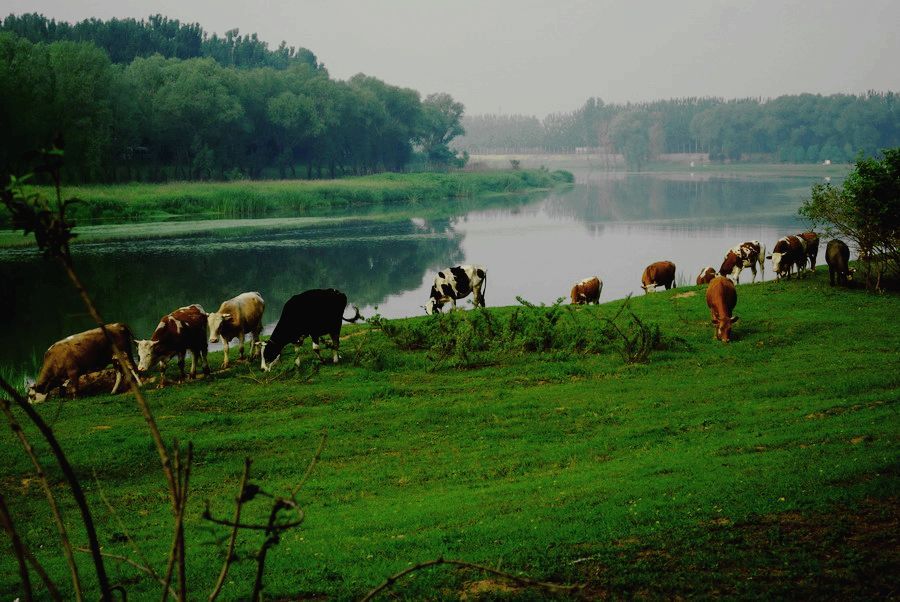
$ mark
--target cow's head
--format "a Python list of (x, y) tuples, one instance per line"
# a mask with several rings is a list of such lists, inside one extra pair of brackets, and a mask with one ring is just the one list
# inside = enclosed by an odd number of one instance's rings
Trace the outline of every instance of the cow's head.
[(440, 313), (443, 306), (443, 304), (438, 301), (434, 297), (430, 297), (424, 306), (425, 311), (427, 315), (432, 315), (435, 313)]
[(42, 402), (46, 400), (47, 394), (45, 393), (39, 393), (36, 389), (35, 381), (25, 378), (25, 384), (27, 388), (27, 398), (31, 404), (38, 403)]
[(259, 345), (261, 361), (261, 369), (266, 372), (270, 371), (272, 367), (280, 358), (280, 352), (276, 352), (273, 346), (269, 345), (267, 341), (259, 341), (256, 345)]
[(138, 363), (138, 371), (142, 373), (148, 371), (153, 364), (164, 359), (158, 351), (158, 341), (150, 340), (136, 340), (135, 342), (137, 347), (139, 360)]
[(782, 265), (783, 253), (773, 252), (771, 255), (767, 256), (767, 259), (771, 259), (774, 273), (781, 273), (782, 269)]
[(716, 328), (716, 339), (726, 343), (730, 343), (731, 332), (733, 324), (739, 320), (739, 317), (732, 317), (724, 316), (717, 319), (713, 319), (712, 323)]
[(651, 293), (656, 292), (656, 287), (657, 287), (656, 283), (648, 283), (646, 284), (642, 284), (641, 286), (645, 293)]
[(207, 315), (207, 319), (210, 337), (209, 340), (210, 343), (218, 343), (219, 331), (223, 322), (228, 322), (231, 318), (231, 313), (226, 313), (213, 312)]

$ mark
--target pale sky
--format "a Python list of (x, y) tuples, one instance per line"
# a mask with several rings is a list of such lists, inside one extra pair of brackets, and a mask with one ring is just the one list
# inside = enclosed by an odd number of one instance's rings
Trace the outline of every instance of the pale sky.
[(223, 0), (0, 0), (0, 14), (38, 12), (58, 20), (75, 21), (90, 17), (145, 18), (155, 12), (187, 22), (199, 22), (208, 33), (222, 33), (237, 26), (243, 34), (255, 32), (273, 48), (282, 40), (311, 49), (335, 79), (346, 79), (361, 72), (423, 93), (447, 92), (466, 105), (467, 114), (496, 113), (537, 115), (575, 110), (590, 96), (617, 103), (690, 96), (767, 97), (808, 92), (824, 94), (900, 90), (900, 0), (743, 1), (721, 0), (456, 0), (450, 3), (433, 0), (259, 0), (255, 2)]

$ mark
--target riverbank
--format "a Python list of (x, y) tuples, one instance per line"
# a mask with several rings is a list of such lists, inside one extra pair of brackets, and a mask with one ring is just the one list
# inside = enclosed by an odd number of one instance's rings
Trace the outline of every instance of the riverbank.
[[(63, 190), (63, 198), (77, 198), (80, 202), (71, 207), (72, 218), (84, 224), (101, 224), (179, 219), (223, 219), (296, 216), (359, 205), (387, 205), (472, 197), (489, 194), (520, 192), (533, 189), (544, 189), (574, 181), (568, 172), (542, 169), (512, 169), (473, 172), (384, 174), (329, 180), (303, 180), (208, 182), (177, 182), (162, 184), (135, 183), (112, 185), (66, 186)], [(56, 194), (48, 187), (34, 187), (51, 198)], [(9, 220), (4, 208), (0, 208), (0, 223)]]
[[(265, 585), (269, 597), (357, 599), (391, 574), (439, 556), (470, 561), (547, 581), (581, 584), (587, 597), (871, 598), (890, 594), (899, 564), (897, 493), (898, 424), (900, 333), (883, 324), (900, 309), (900, 297), (828, 287), (827, 271), (820, 268), (814, 278), (740, 286), (733, 344), (714, 342), (702, 288), (686, 287), (633, 299), (630, 308), (643, 320), (659, 327), (660, 339), (647, 364), (625, 364), (603, 318), (615, 318), (622, 301), (580, 309), (528, 307), (459, 312), (441, 322), (426, 317), (345, 328), (341, 364), (317, 367), (307, 340), (296, 370), (290, 348), (271, 375), (245, 363), (205, 379), (147, 392), (166, 440), (193, 441), (195, 448), (187, 529), (190, 586), (198, 598), (210, 589), (221, 565), (227, 531), (202, 520), (204, 499), (215, 517), (230, 517), (244, 457), (254, 458), (250, 480), (271, 494), (282, 494), (298, 481), (325, 430), (329, 436), (320, 460), (300, 494), (307, 521), (269, 550)], [(141, 417), (128, 394), (41, 405), (87, 488), (105, 552), (131, 556), (123, 526), (159, 573), (164, 571), (172, 520), (158, 463)], [(27, 459), (8, 430), (0, 438), (4, 485), (17, 527), (65, 592), (67, 575), (51, 520)], [(481, 595), (525, 597), (534, 591), (478, 572), (435, 568), (395, 585), (405, 599)], [(244, 533), (226, 587), (228, 597), (245, 595), (256, 565), (248, 557), (262, 543), (259, 534)], [(107, 564), (133, 597), (154, 596), (158, 585), (110, 559)], [(17, 596), (13, 555), (0, 557), (0, 596)], [(259, 500), (246, 507), (242, 522), (264, 522), (270, 504)], [(101, 490), (118, 511), (121, 527), (102, 505)], [(64, 514), (75, 524), (70, 498), (61, 496)], [(213, 370), (219, 369), (221, 354), (211, 355)]]

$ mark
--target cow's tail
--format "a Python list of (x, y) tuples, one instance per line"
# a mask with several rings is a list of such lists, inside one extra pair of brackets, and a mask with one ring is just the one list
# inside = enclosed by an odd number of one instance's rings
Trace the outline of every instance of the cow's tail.
[(482, 280), (482, 285), (480, 294), (482, 301), (482, 306), (484, 306), (484, 300), (486, 295), (487, 281), (487, 272), (482, 268), (477, 268), (481, 272)]
[(361, 319), (365, 319), (361, 315), (358, 307), (354, 305), (353, 307), (355, 311), (355, 315), (349, 319), (342, 316), (342, 320), (351, 323), (355, 323)]
[(761, 270), (762, 276), (762, 280), (764, 280), (765, 270), (766, 248), (764, 243), (759, 242), (759, 254), (757, 260)]

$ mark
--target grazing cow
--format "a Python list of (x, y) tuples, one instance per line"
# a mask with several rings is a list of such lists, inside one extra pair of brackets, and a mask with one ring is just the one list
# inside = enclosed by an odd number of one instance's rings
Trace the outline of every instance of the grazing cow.
[(181, 378), (185, 379), (185, 358), (187, 351), (191, 351), (192, 361), (190, 377), (195, 379), (198, 356), (204, 363), (204, 374), (209, 375), (210, 371), (207, 355), (208, 349), (206, 332), (207, 324), (207, 314), (200, 305), (194, 304), (189, 306), (180, 308), (162, 317), (157, 327), (149, 340), (138, 340), (139, 370), (145, 373), (153, 364), (158, 363), (161, 373), (160, 387), (164, 386), (166, 364), (171, 357), (177, 355)]
[(848, 246), (842, 241), (837, 238), (828, 242), (826, 249), (826, 260), (829, 270), (830, 285), (835, 286), (835, 276), (837, 276), (838, 283), (843, 286), (847, 286), (848, 282), (852, 280), (852, 274), (856, 271), (848, 266), (850, 251)]
[(603, 282), (596, 275), (582, 280), (574, 285), (570, 292), (571, 300), (571, 304), (588, 304), (592, 303), (599, 304), (599, 299), (603, 286)]
[(251, 334), (251, 359), (258, 349), (257, 343), (262, 329), (262, 317), (265, 307), (265, 303), (259, 292), (246, 292), (222, 303), (217, 312), (211, 312), (207, 318), (209, 333), (209, 343), (216, 343), (221, 335), (224, 349), (224, 358), (222, 367), (227, 369), (229, 362), (229, 342), (234, 338), (238, 338), (240, 359), (244, 359), (244, 340), (247, 333)]
[[(333, 363), (337, 363), (339, 359), (338, 351), (342, 321), (355, 322), (361, 318), (358, 308), (354, 307), (356, 315), (349, 319), (342, 317), (347, 304), (346, 294), (334, 289), (313, 289), (293, 296), (285, 304), (280, 317), (268, 341), (261, 343), (261, 368), (266, 372), (278, 360), (284, 347), (291, 343), (295, 344), (298, 352), (300, 345), (307, 336), (311, 337), (313, 350), (320, 361), (323, 361), (319, 349), (319, 338), (326, 334), (330, 335), (333, 345)], [(295, 361), (295, 365), (300, 366), (299, 354)]]
[(737, 296), (735, 284), (728, 278), (718, 275), (710, 284), (706, 293), (706, 301), (711, 313), (712, 324), (716, 326), (715, 338), (727, 344), (730, 340), (732, 325), (738, 321), (739, 317), (733, 317), (733, 311), (737, 302)]
[(656, 287), (664, 286), (666, 290), (676, 287), (675, 280), (675, 274), (676, 268), (675, 264), (669, 261), (659, 261), (647, 266), (642, 275), (642, 287), (646, 293), (655, 292)]
[(789, 277), (793, 266), (797, 267), (798, 275), (805, 266), (807, 261), (805, 240), (799, 236), (789, 235), (778, 240), (773, 248), (773, 252), (767, 258), (772, 260), (773, 270), (776, 275), (776, 279), (786, 276)]
[(709, 284), (716, 276), (716, 272), (715, 268), (710, 266), (702, 268), (696, 279), (696, 284), (699, 285)]
[(474, 306), (485, 307), (486, 271), (482, 266), (468, 265), (462, 265), (448, 268), (438, 273), (434, 280), (429, 299), (426, 303), (425, 308), (427, 314), (431, 315), (436, 312), (440, 313), (441, 309), (446, 302), (451, 302), (452, 308), (456, 310), (456, 301), (473, 293)]
[(727, 252), (719, 271), (719, 275), (729, 277), (738, 284), (741, 270), (749, 267), (753, 276), (751, 281), (755, 283), (757, 263), (762, 271), (762, 277), (764, 280), (764, 267), (765, 249), (764, 245), (757, 240), (742, 243), (734, 247)]
[[(121, 366), (115, 361), (112, 344), (99, 327), (66, 338), (51, 345), (45, 353), (40, 373), (36, 381), (28, 390), (28, 398), (32, 403), (44, 401), (51, 390), (56, 387), (60, 387), (60, 393), (64, 394), (66, 381), (71, 386), (73, 398), (79, 395), (79, 376), (102, 370), (112, 362), (116, 369), (116, 379), (111, 393), (116, 393), (123, 377)], [(137, 378), (137, 372), (132, 353), (133, 337), (131, 331), (125, 324), (113, 323), (104, 326), (115, 345), (126, 357), (133, 375)]]
[[(810, 231), (797, 235), (805, 241), (805, 255), (806, 259), (809, 263), (809, 268), (814, 271), (818, 252), (819, 242), (819, 238), (817, 233)], [(804, 261), (804, 268), (806, 264)]]

